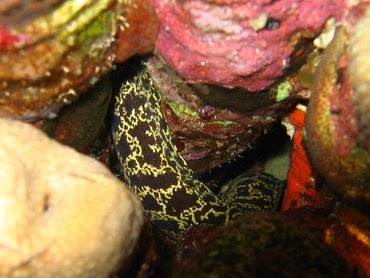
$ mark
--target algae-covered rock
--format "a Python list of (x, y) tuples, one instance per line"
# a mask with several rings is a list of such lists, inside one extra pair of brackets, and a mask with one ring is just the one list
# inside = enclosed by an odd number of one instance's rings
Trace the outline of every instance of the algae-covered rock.
[(295, 224), (284, 215), (277, 213), (272, 214), (256, 212), (241, 217), (231, 224), (223, 227), (214, 232), (196, 251), (186, 257), (174, 271), (172, 277), (176, 277), (180, 272), (182, 277), (350, 277), (346, 265), (340, 257), (311, 232)]
[(370, 74), (366, 69), (370, 68), (368, 56), (370, 49), (369, 41), (370, 37), (367, 30), (370, 19), (370, 7), (369, 2), (364, 1), (350, 10), (345, 20), (337, 27), (334, 38), (325, 50), (315, 73), (315, 81), (308, 107), (305, 125), (308, 153), (315, 171), (321, 176), (332, 191), (357, 205), (370, 205), (370, 152), (369, 147), (370, 119), (369, 115), (370, 107)]
[[(144, 1), (106, 0), (56, 1), (21, 1), (7, 1), (0, 6), (0, 116), (29, 120), (44, 118), (54, 118), (61, 107), (74, 101), (84, 92), (95, 84), (107, 71), (111, 69), (116, 59), (120, 61), (138, 52), (142, 54), (152, 49), (156, 35), (156, 20), (151, 9), (140, 9), (140, 7), (150, 5)], [(151, 34), (136, 35), (124, 30), (137, 30), (142, 23), (133, 20), (135, 16), (140, 17), (146, 16), (153, 27)], [(125, 40), (125, 47), (120, 47), (116, 44)]]

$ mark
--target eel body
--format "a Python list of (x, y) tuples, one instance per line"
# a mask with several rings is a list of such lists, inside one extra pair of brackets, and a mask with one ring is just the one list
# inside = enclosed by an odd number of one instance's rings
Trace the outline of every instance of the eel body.
[(116, 150), (122, 166), (125, 181), (141, 202), (148, 218), (157, 227), (171, 237), (177, 238), (190, 227), (196, 225), (210, 225), (229, 222), (238, 215), (251, 210), (275, 210), (279, 205), (283, 184), (269, 174), (257, 172), (246, 173), (220, 194), (213, 193), (202, 181), (195, 177), (193, 172), (176, 148), (172, 141), (171, 133), (161, 112), (160, 103), (161, 99), (154, 82), (146, 70), (142, 70), (132, 79), (125, 82), (116, 98), (112, 122), (112, 131)]

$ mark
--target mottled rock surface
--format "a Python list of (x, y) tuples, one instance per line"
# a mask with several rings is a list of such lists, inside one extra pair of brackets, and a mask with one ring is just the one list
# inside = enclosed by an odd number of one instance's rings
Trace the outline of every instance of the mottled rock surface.
[(310, 222), (306, 222), (305, 213), (310, 216), (309, 211), (297, 211), (296, 216), (292, 214), (273, 213), (269, 214), (257, 212), (244, 215), (229, 225), (220, 228), (199, 245), (197, 249), (190, 255), (185, 257), (170, 277), (176, 277), (180, 272), (182, 277), (306, 277), (351, 277), (343, 260), (327, 246), (312, 232), (301, 226), (310, 223), (314, 223), (318, 229), (320, 224), (319, 220), (311, 217)]
[[(158, 28), (158, 23), (152, 10), (146, 0), (134, 1), (108, 1), (102, 0), (96, 1), (88, 0), (68, 1), (64, 0), (34, 1), (14, 1), (8, 0), (0, 4), (0, 115), (28, 121), (49, 118), (54, 118), (62, 107), (74, 101), (87, 90), (95, 85), (98, 80), (108, 72), (116, 61), (122, 61), (135, 54), (144, 54), (153, 48)], [(145, 28), (146, 24), (150, 24), (151, 28)]]
[(368, 2), (363, 2), (352, 9), (340, 26), (337, 26), (334, 38), (324, 51), (315, 74), (315, 81), (308, 107), (305, 125), (308, 152), (310, 160), (316, 173), (321, 176), (332, 191), (346, 199), (354, 201), (356, 206), (370, 206), (370, 153), (368, 149), (368, 140), (370, 120), (369, 114), (370, 108), (370, 92), (366, 85), (370, 75), (365, 71), (370, 47), (367, 43), (369, 35), (367, 31), (370, 13), (365, 10), (366, 6), (370, 6)]
[(162, 24), (156, 45), (157, 49), (169, 65), (174, 68), (188, 83), (205, 83), (234, 88), (241, 87), (251, 91), (257, 91), (265, 88), (273, 83), (279, 77), (283, 76), (293, 63), (292, 62), (302, 49), (295, 53), (306, 39), (310, 40), (318, 34), (328, 18), (333, 17), (340, 19), (343, 13), (345, 2), (341, 0), (326, 0), (304, 1), (290, 0), (268, 1), (225, 0), (221, 1), (203, 1), (195, 0), (189, 1), (151, 0), (156, 10), (158, 17)]

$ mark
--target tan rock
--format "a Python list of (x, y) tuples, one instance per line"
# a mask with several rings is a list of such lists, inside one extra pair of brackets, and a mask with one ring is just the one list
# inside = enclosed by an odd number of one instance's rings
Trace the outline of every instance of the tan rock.
[(140, 205), (123, 184), (98, 162), (52, 140), (30, 125), (16, 121), (0, 119), (0, 277), (30, 277), (34, 278), (47, 277), (109, 277), (122, 264), (126, 262), (132, 254), (142, 227), (143, 217)]

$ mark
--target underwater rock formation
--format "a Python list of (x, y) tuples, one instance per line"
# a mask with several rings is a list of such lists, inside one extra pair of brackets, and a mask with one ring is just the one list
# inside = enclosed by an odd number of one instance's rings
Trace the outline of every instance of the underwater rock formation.
[(368, 54), (370, 50), (369, 37), (367, 30), (370, 14), (370, 9), (367, 1), (352, 9), (352, 11), (337, 29), (335, 37), (323, 54), (315, 76), (315, 83), (308, 107), (306, 121), (307, 146), (309, 151), (310, 160), (318, 174), (322, 176), (333, 191), (347, 199), (353, 200), (359, 205), (364, 204), (369, 205), (370, 199), (370, 154), (367, 149), (368, 143), (365, 138), (368, 138), (369, 123), (370, 95), (368, 81), (370, 77), (369, 73), (366, 69), (369, 64)]
[(197, 0), (189, 1), (152, 0), (161, 25), (156, 47), (167, 63), (188, 83), (204, 83), (232, 88), (241, 87), (251, 91), (261, 90), (269, 86), (278, 78), (284, 76), (294, 62), (295, 56), (302, 51), (301, 46), (305, 48), (305, 41), (314, 38), (319, 32), (328, 18), (333, 17), (340, 19), (344, 11), (346, 1), (336, 0), (295, 1), (291, 0), (269, 1), (201, 1)]
[(143, 220), (142, 210), (137, 200), (110, 171), (98, 162), (52, 140), (31, 125), (12, 120), (0, 119), (0, 142), (0, 277), (111, 277), (121, 266), (128, 267), (141, 231)]
[[(81, 1), (48, 1), (41, 4), (36, 1), (17, 3), (12, 4), (11, 0), (2, 4), (0, 12), (0, 116), (10, 117), (25, 120), (34, 120), (42, 118), (54, 118), (61, 107), (73, 101), (85, 91), (96, 83), (112, 66), (116, 58), (120, 61), (138, 52), (142, 53), (150, 50), (156, 35), (156, 20), (151, 9), (140, 9), (136, 6), (147, 6), (147, 1), (125, 1), (102, 0), (96, 1), (85, 0)], [(150, 36), (125, 32), (125, 29), (135, 28), (136, 22), (129, 22), (133, 17), (129, 13), (139, 17), (139, 14), (151, 18), (152, 27)], [(121, 41), (126, 38), (126, 46), (117, 46), (117, 35)], [(22, 17), (17, 16), (22, 13)]]

